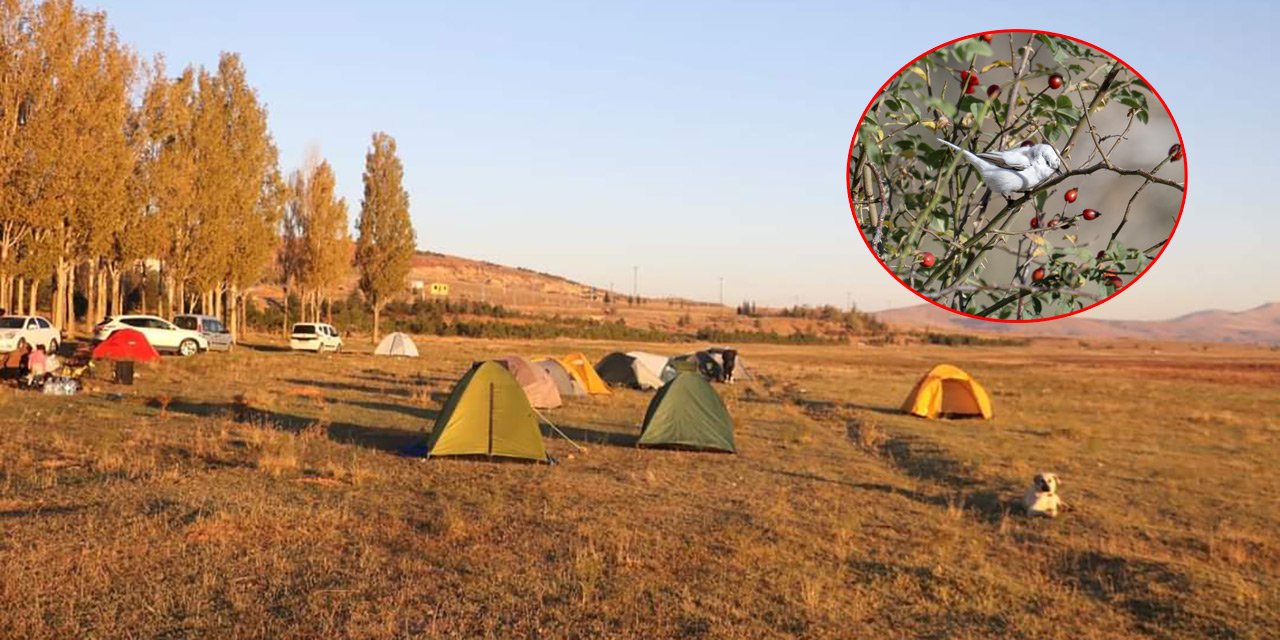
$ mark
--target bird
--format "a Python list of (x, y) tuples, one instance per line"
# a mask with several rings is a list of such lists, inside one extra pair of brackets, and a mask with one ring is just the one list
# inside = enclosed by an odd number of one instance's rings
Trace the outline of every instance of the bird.
[(974, 153), (938, 137), (939, 142), (961, 152), (966, 160), (979, 171), (986, 185), (991, 191), (1008, 197), (1012, 193), (1029, 191), (1063, 170), (1064, 165), (1056, 149), (1049, 144), (1037, 144), (1018, 147), (1004, 151)]

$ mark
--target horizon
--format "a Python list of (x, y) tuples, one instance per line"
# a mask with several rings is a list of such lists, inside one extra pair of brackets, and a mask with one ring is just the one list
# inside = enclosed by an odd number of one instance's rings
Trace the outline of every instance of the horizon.
[[(594, 286), (629, 292), (636, 267), (642, 296), (716, 301), (722, 276), (725, 304), (855, 306), (873, 312), (925, 303), (887, 275), (866, 248), (850, 213), (842, 177), (849, 141), (867, 100), (902, 64), (941, 42), (998, 25), (926, 9), (855, 8), (830, 5), (617, 5), (603, 8), (424, 6), (395, 3), (300, 3), (292, 0), (263, 5), (97, 1), (82, 6), (104, 10), (122, 40), (147, 60), (163, 53), (171, 73), (189, 64), (213, 66), (220, 51), (241, 53), (250, 81), (265, 104), (284, 173), (302, 164), (307, 148), (315, 145), (333, 166), (353, 223), (359, 210), (363, 156), (373, 131), (386, 131), (398, 140), (420, 249), (552, 273)], [(1262, 58), (1265, 25), (1275, 24), (1276, 9), (1249, 3), (1230, 13), (1181, 2), (1177, 11), (1078, 3), (1071, 13), (1032, 27), (1079, 37), (1116, 54), (1146, 77), (1164, 98), (1183, 132), (1190, 178), (1185, 214), (1166, 252), (1148, 274), (1120, 296), (1078, 317), (1159, 320), (1207, 309), (1239, 311), (1280, 300), (1280, 291), (1263, 263), (1280, 224), (1264, 210), (1266, 180), (1277, 163), (1237, 144), (1280, 96), (1273, 83), (1253, 81), (1238, 60)], [(1226, 115), (1216, 86), (1248, 87), (1251, 99), (1237, 101)], [(861, 33), (850, 24), (905, 21), (890, 33)], [(1214, 42), (1194, 56), (1171, 55), (1170, 48), (1198, 42)]]

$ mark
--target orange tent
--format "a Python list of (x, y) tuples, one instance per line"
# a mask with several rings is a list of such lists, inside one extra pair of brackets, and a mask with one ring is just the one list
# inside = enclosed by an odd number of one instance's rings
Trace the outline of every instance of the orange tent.
[(966, 372), (952, 365), (941, 364), (936, 366), (920, 379), (905, 401), (902, 410), (913, 415), (933, 419), (943, 416), (960, 417), (979, 417), (989, 420), (993, 415), (989, 396), (984, 388)]
[(91, 355), (92, 359), (119, 360), (145, 362), (158, 359), (159, 355), (142, 333), (133, 329), (122, 328), (113, 332), (93, 349)]

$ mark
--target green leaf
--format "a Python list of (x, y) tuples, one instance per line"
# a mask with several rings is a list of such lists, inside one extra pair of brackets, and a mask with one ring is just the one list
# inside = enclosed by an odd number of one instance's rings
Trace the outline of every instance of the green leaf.
[(957, 114), (955, 106), (936, 97), (931, 97), (926, 100), (926, 106), (941, 112), (949, 118), (954, 120)]

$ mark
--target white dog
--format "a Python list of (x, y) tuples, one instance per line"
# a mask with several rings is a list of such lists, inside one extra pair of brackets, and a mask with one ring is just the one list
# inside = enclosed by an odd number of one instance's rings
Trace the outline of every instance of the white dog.
[(1055, 473), (1041, 472), (1034, 477), (1032, 484), (1024, 494), (1023, 503), (1028, 516), (1035, 516), (1056, 517), (1060, 508), (1065, 508), (1065, 504), (1058, 495), (1059, 480)]

